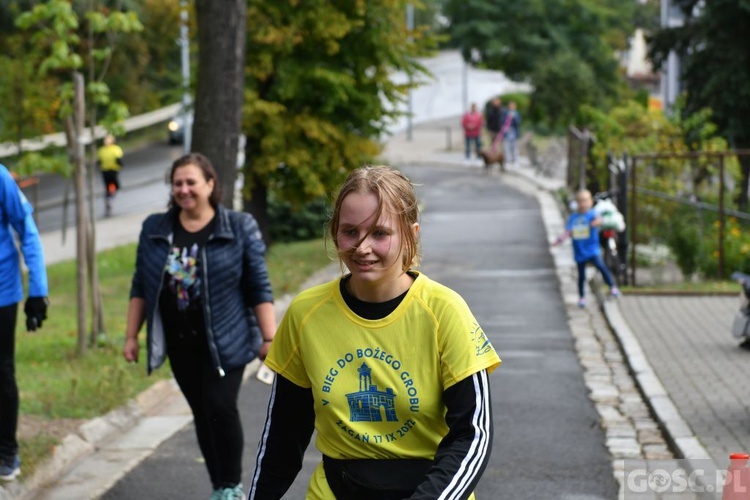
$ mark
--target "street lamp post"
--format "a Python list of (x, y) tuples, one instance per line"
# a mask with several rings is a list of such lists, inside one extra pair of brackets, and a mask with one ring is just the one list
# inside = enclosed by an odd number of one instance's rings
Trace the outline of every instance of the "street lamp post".
[(469, 62), (463, 57), (462, 74), (462, 103), (463, 113), (466, 113), (468, 109), (468, 70)]
[(190, 88), (189, 46), (188, 29), (187, 20), (188, 22), (187, 0), (181, 0), (180, 4), (181, 8), (180, 18), (181, 18), (179, 47), (181, 47), (181, 67), (183, 91), (182, 100), (182, 106), (183, 142), (183, 150), (186, 155), (191, 151), (192, 132), (192, 115), (190, 112), (191, 103)]
[(476, 65), (481, 59), (480, 53), (477, 49), (473, 48), (469, 51), (469, 60), (464, 59), (462, 71), (462, 95), (463, 111), (464, 113), (468, 112), (469, 106), (469, 90), (468, 92), (469, 83), (468, 74), (470, 65)]
[[(413, 112), (412, 91), (411, 87), (412, 83), (412, 78), (410, 73), (409, 78), (409, 87), (407, 99), (407, 141), (412, 141), (412, 116)], [(411, 2), (407, 4), (407, 20), (408, 40), (410, 44), (412, 41), (412, 34), (414, 27), (414, 8)]]
[[(680, 59), (675, 51), (670, 51), (668, 55), (666, 63), (662, 68), (661, 81), (660, 83), (663, 107), (667, 111), (671, 110), (680, 92)], [(673, 0), (661, 0), (661, 26), (664, 28), (671, 28), (683, 26), (683, 21), (682, 16), (674, 4)]]

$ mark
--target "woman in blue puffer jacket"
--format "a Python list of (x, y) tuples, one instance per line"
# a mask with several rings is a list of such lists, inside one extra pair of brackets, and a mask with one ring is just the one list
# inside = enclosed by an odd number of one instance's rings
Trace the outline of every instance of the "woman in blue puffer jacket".
[(220, 204), (220, 191), (215, 170), (208, 159), (199, 153), (193, 153), (175, 160), (170, 172), (171, 194), (168, 212), (149, 216), (143, 224), (137, 251), (136, 267), (132, 283), (123, 355), (127, 361), (137, 361), (139, 348), (137, 336), (145, 320), (147, 327), (147, 372), (160, 367), (168, 355), (175, 378), (193, 413), (197, 437), (213, 486), (212, 498), (245, 498), (240, 481), (243, 435), (237, 401), (244, 366), (256, 357), (264, 358), (276, 329), (272, 292), (264, 259), (265, 247), (256, 221), (250, 214), (231, 211)]

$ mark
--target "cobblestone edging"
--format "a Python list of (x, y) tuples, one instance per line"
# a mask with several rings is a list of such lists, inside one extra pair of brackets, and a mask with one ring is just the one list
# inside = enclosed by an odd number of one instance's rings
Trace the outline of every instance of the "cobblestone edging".
[[(605, 433), (606, 445), (612, 458), (613, 474), (619, 485), (619, 498), (623, 497), (624, 490), (625, 460), (670, 460), (675, 458), (658, 422), (654, 418), (635, 381), (615, 335), (610, 328), (597, 300), (589, 300), (587, 308), (579, 309), (577, 302), (576, 270), (568, 244), (552, 251), (561, 291), (568, 313), (568, 324), (573, 337), (579, 361), (584, 371), (583, 376), (591, 399), (600, 418), (601, 425)], [(551, 241), (564, 231), (564, 221), (561, 208), (552, 194), (544, 190), (536, 190), (534, 194), (539, 201), (547, 234)], [(588, 294), (593, 299), (594, 294)]]
[(584, 381), (590, 392), (589, 397), (593, 402), (605, 433), (606, 445), (613, 460), (613, 472), (619, 484), (622, 497), (625, 468), (624, 461), (628, 459), (643, 460), (670, 460), (675, 458), (658, 423), (652, 416), (648, 405), (637, 387), (618, 343), (596, 303), (579, 312), (576, 304), (568, 304), (570, 329), (575, 339), (575, 345), (581, 365), (584, 369)]

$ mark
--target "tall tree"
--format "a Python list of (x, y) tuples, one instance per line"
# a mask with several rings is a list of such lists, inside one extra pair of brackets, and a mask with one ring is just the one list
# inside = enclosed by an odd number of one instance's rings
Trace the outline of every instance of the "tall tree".
[[(617, 95), (622, 82), (619, 77), (616, 51), (626, 49), (637, 7), (636, 0), (446, 0), (445, 12), (450, 21), (450, 33), (454, 44), (461, 48), (466, 60), (473, 49), (479, 50), (482, 66), (504, 71), (510, 78), (529, 82), (537, 88), (532, 101), (551, 114), (551, 121), (564, 121), (572, 118), (582, 103), (605, 105), (611, 97)], [(568, 98), (564, 101), (553, 97), (556, 88), (561, 89)]]
[(15, 35), (5, 40), (4, 49), (0, 55), (0, 102), (4, 103), (0, 110), (0, 142), (16, 142), (19, 153), (23, 151), (21, 140), (54, 132), (55, 124), (51, 111), (56, 111), (57, 107), (53, 104), (57, 97), (57, 81), (38, 78), (36, 69), (43, 55), (21, 35)]
[[(181, 22), (180, 15), (180, 0), (142, 0), (139, 5), (139, 17), (144, 26), (144, 30), (141, 37), (148, 50), (147, 63), (144, 76), (141, 81), (149, 107), (145, 109), (152, 109), (166, 103), (180, 102), (182, 96), (181, 69), (181, 48), (178, 42)], [(196, 32), (195, 16), (193, 11), (188, 12), (188, 34), (194, 37)], [(190, 46), (194, 48), (198, 45), (191, 42)]]
[[(420, 28), (410, 33), (406, 28), (407, 0), (334, 0), (278, 1), (250, 0), (248, 20), (248, 83), (243, 128), (247, 137), (244, 194), (247, 207), (265, 229), (267, 198), (270, 192), (297, 205), (329, 193), (351, 169), (373, 159), (379, 151), (378, 141), (393, 119), (399, 115), (399, 105), (404, 101), (409, 85), (407, 76), (417, 77), (424, 69), (415, 61), (432, 43)], [(393, 78), (396, 71), (405, 75), (400, 84)]]
[[(69, 156), (75, 160), (75, 174), (78, 271), (78, 354), (83, 355), (87, 349), (85, 319), (86, 300), (85, 284), (88, 268), (94, 309), (94, 320), (92, 324), (92, 340), (99, 332), (101, 314), (97, 279), (93, 220), (89, 223), (85, 208), (85, 191), (83, 179), (86, 174), (86, 165), (83, 145), (85, 138), (83, 134), (86, 121), (86, 101), (105, 108), (105, 120), (110, 130), (118, 128), (118, 122), (128, 111), (123, 104), (111, 101), (108, 86), (102, 81), (90, 80), (84, 91), (85, 79), (78, 70), (84, 66), (84, 58), (76, 51), (80, 49), (81, 41), (78, 31), (80, 24), (79, 17), (69, 0), (50, 0), (20, 15), (15, 22), (22, 30), (34, 30), (31, 40), (48, 53), (40, 65), (39, 72), (42, 77), (49, 73), (57, 73), (64, 83), (60, 87), (60, 114), (64, 121), (68, 143)], [(95, 75), (95, 61), (108, 61), (112, 50), (110, 46), (96, 48), (93, 42), (94, 34), (137, 31), (142, 28), (134, 13), (111, 11), (105, 13), (91, 10), (84, 13), (90, 34), (87, 50), (83, 50), (90, 62), (89, 73)], [(90, 110), (88, 114), (93, 119), (89, 126), (93, 131), (96, 126), (96, 113)], [(92, 131), (90, 139), (95, 136)], [(65, 76), (71, 78), (67, 82)]]
[(195, 5), (198, 29), (199, 50), (193, 131), (192, 150), (205, 154), (216, 167), (222, 190), (222, 197), (227, 206), (232, 206), (237, 167), (238, 148), (241, 125), (244, 92), (247, 4), (247, 0), (196, 0)]
[[(733, 148), (750, 148), (750, 39), (745, 31), (750, 24), (750, 0), (713, 0), (706, 2), (699, 0), (674, 0), (686, 16), (683, 26), (659, 29), (650, 40), (650, 56), (657, 67), (664, 63), (670, 51), (674, 50), (680, 55), (682, 68), (681, 76), (686, 92), (685, 114), (694, 114), (706, 106), (713, 111), (713, 119)], [(742, 167), (742, 186), (738, 200), (740, 208), (747, 211), (750, 174), (750, 157), (744, 155), (740, 160)]]

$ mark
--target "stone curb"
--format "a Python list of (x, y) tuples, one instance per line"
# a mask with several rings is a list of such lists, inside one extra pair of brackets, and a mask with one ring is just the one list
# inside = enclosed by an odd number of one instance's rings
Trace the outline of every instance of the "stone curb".
[[(11, 499), (32, 499), (43, 488), (63, 476), (76, 464), (102, 447), (102, 445), (134, 428), (147, 416), (152, 413), (164, 402), (176, 397), (183, 397), (174, 379), (170, 378), (158, 381), (137, 395), (126, 404), (102, 416), (94, 418), (80, 425), (76, 432), (68, 434), (61, 443), (53, 447), (50, 458), (39, 464), (33, 474), (18, 481), (10, 482), (0, 487), (0, 500)], [(257, 373), (262, 363), (257, 358), (247, 365), (243, 374), (243, 383)], [(185, 426), (173, 430), (178, 433)], [(133, 462), (131, 468), (138, 464)], [(191, 417), (185, 425), (192, 421)]]
[[(629, 369), (631, 377), (658, 426), (662, 429), (665, 440), (678, 457), (685, 459), (688, 469), (706, 470), (706, 460), (710, 461), (709, 469), (718, 470), (716, 464), (682, 417), (658, 377), (653, 370), (637, 339), (627, 324), (616, 302), (605, 300), (599, 280), (595, 276), (592, 280), (592, 287), (598, 304), (603, 314), (603, 318), (620, 347), (625, 366)], [(535, 185), (538, 190), (536, 197), (543, 211), (557, 212), (561, 217), (543, 217), (548, 236), (559, 234), (564, 230), (564, 217), (565, 209), (544, 180), (511, 170), (509, 173), (516, 175), (528, 183)], [(607, 438), (607, 445), (613, 458), (613, 465), (615, 476), (620, 484), (618, 498), (622, 498), (624, 494), (623, 484), (624, 460), (630, 454), (618, 452), (618, 441), (623, 441), (626, 447), (633, 443), (637, 443), (635, 435), (628, 438)], [(552, 255), (560, 284), (560, 292), (565, 297), (573, 280), (570, 273), (572, 264), (572, 256), (569, 262), (560, 252)], [(609, 418), (601, 412), (608, 408), (596, 403), (596, 398), (591, 397), (604, 423), (608, 421), (615, 424), (623, 416), (614, 410)], [(610, 430), (606, 428), (608, 437)]]
[(634, 378), (655, 416), (661, 425), (668, 440), (680, 457), (687, 459), (713, 460), (682, 417), (658, 377), (653, 370), (647, 359), (639, 342), (625, 321), (616, 302), (600, 300), (600, 304), (608, 324), (613, 331), (625, 354), (625, 358)]
[[(684, 420), (648, 361), (639, 342), (627, 324), (616, 301), (606, 301), (603, 296), (598, 286), (595, 286), (597, 300), (608, 324), (612, 330), (620, 345), (626, 362), (636, 383), (663, 430), (669, 443), (681, 458), (690, 459), (709, 460), (713, 461), (711, 457)], [(535, 179), (516, 172), (509, 171), (532, 182), (540, 189), (544, 191), (550, 191), (541, 180)], [(562, 210), (558, 203), (558, 209)]]
[(59, 478), (74, 464), (94, 452), (101, 444), (134, 427), (140, 419), (160, 403), (179, 391), (173, 379), (158, 381), (121, 407), (117, 408), (102, 416), (94, 418), (80, 425), (77, 432), (68, 434), (59, 445), (53, 447), (50, 458), (41, 463), (30, 477), (3, 486), (3, 494), (0, 498), (33, 498), (35, 492), (53, 480)]

